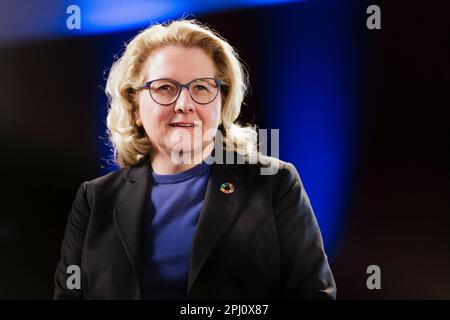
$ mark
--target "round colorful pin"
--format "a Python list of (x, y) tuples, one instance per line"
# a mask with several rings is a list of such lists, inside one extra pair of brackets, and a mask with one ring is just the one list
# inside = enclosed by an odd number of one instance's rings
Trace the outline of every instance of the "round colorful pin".
[(231, 194), (232, 193), (235, 191), (235, 188), (233, 184), (229, 183), (223, 183), (222, 185), (221, 183), (220, 189), (223, 193), (227, 194)]

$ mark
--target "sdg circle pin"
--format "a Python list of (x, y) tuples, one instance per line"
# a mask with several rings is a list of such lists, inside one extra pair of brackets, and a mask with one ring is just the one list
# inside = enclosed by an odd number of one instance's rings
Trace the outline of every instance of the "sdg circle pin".
[(232, 193), (235, 191), (235, 188), (233, 184), (229, 183), (223, 183), (222, 185), (221, 183), (220, 189), (223, 193), (227, 194), (231, 194)]

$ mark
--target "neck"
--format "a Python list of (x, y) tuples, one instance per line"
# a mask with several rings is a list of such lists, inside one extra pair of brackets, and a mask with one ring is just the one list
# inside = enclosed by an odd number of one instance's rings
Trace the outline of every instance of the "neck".
[(209, 155), (210, 155), (214, 146), (214, 143), (211, 143), (204, 148), (196, 153), (192, 152), (180, 154), (178, 163), (173, 160), (170, 153), (156, 152), (151, 152), (150, 157), (151, 164), (153, 171), (157, 174), (174, 174), (188, 170), (194, 167), (199, 164)]

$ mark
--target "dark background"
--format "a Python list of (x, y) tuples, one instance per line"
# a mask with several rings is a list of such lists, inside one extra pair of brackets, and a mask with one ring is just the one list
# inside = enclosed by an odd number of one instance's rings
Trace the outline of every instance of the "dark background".
[[(330, 262), (338, 287), (338, 299), (450, 299), (450, 281), (449, 139), (450, 35), (449, 6), (444, 2), (402, 1), (344, 1), (340, 4), (319, 2), (311, 3), (296, 3), (195, 16), (217, 30), (236, 47), (249, 68), (252, 93), (246, 100), (241, 121), (256, 123), (262, 128), (278, 127), (282, 135), (284, 127), (272, 119), (278, 111), (274, 110), (269, 71), (278, 68), (280, 48), (271, 44), (274, 38), (287, 43), (285, 50), (289, 52), (291, 38), (282, 37), (286, 29), (318, 16), (325, 30), (338, 30), (344, 39), (351, 39), (349, 55), (353, 68), (342, 71), (345, 89), (354, 106), (343, 115), (352, 122), (348, 145), (351, 150), (351, 165), (340, 185), (345, 186), (345, 192), (339, 193), (342, 204), (331, 221), (315, 210), (324, 235)], [(105, 160), (108, 156), (104, 130), (107, 102), (103, 92), (107, 70), (127, 40), (136, 35), (136, 30), (79, 37), (64, 37), (0, 47), (0, 142), (2, 153), (0, 160), (1, 193), (0, 212), (0, 299), (46, 299), (52, 296), (53, 278), (65, 225), (76, 190), (83, 181), (92, 179), (111, 170)], [(298, 148), (294, 138), (282, 144), (280, 158), (297, 164), (307, 189), (314, 178), (297, 160), (285, 148)], [(367, 15), (364, 9), (371, 4), (380, 5), (382, 13), (382, 30), (368, 30), (365, 26)], [(368, 290), (366, 268), (372, 264), (379, 265), (382, 273), (382, 290)], [(305, 30), (298, 30), (300, 39), (307, 33), (314, 43), (316, 38)], [(325, 188), (328, 181), (318, 181)]]

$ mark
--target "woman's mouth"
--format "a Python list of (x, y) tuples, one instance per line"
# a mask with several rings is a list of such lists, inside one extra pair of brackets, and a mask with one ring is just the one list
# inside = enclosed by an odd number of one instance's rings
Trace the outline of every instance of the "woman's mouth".
[(191, 127), (193, 127), (197, 126), (193, 123), (189, 122), (178, 122), (176, 123), (171, 123), (168, 125), (175, 127), (186, 127), (184, 128), (189, 127), (187, 128)]

